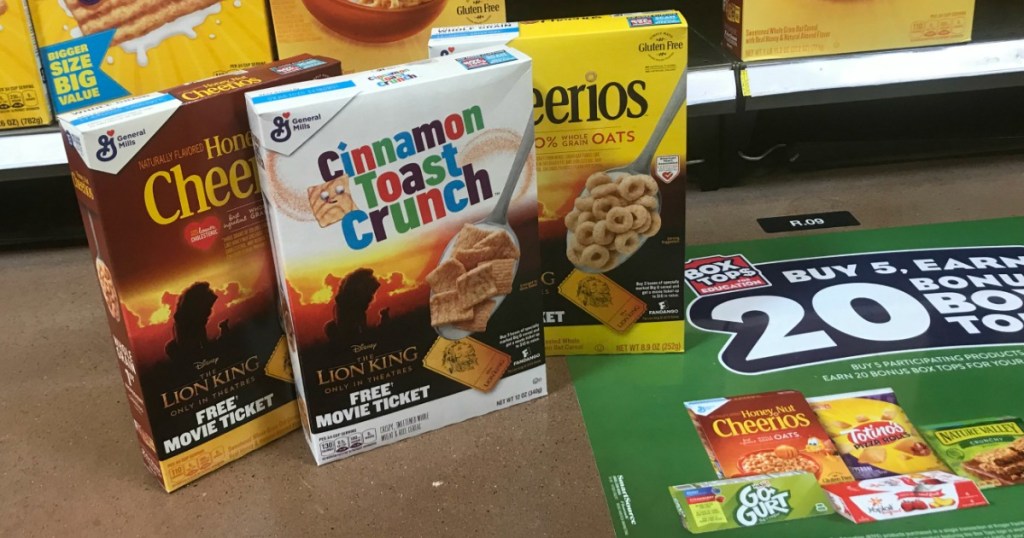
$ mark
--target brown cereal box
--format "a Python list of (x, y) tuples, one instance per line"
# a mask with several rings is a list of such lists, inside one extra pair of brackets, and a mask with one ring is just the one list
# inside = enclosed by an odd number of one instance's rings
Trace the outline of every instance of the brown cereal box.
[(881, 389), (809, 398), (809, 402), (855, 478), (861, 480), (934, 470), (948, 470), (913, 426), (903, 409), (899, 406), (893, 389)]
[(304, 56), (167, 90), (61, 115), (72, 179), (76, 188), (125, 388), (146, 465), (170, 492), (294, 430), (299, 424), (292, 375), (280, 326), (273, 265), (251, 137), (245, 111), (243, 91), (338, 74), (341, 67), (332, 59)]
[(850, 481), (853, 477), (801, 392), (787, 390), (781, 391), (688, 402), (685, 405), (720, 479), (793, 471), (804, 471), (813, 473), (821, 485)]

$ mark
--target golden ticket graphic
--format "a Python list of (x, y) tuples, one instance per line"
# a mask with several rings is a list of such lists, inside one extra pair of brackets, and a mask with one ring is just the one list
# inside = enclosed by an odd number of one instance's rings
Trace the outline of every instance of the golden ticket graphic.
[(635, 324), (647, 310), (647, 304), (607, 277), (601, 274), (590, 274), (574, 269), (558, 288), (560, 294), (616, 332), (625, 332)]
[(283, 336), (278, 340), (265, 368), (266, 375), (287, 382), (293, 382), (294, 378), (288, 354), (288, 349), (285, 338)]
[(439, 337), (432, 346), (423, 362), (425, 367), (448, 378), (483, 392), (490, 392), (500, 380), (512, 362), (510, 356), (500, 351), (472, 338), (466, 338), (454, 341)]

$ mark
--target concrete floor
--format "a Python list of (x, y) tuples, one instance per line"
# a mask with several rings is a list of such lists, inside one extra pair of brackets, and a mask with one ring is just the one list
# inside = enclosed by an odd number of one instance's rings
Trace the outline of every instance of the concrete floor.
[[(121, 385), (91, 261), (85, 247), (43, 250), (0, 251), (0, 491), (0, 536), (202, 535), (219, 536), (612, 536), (612, 526), (564, 359), (550, 359), (551, 395), (544, 400), (522, 405), (317, 469), (298, 432), (173, 494), (165, 494), (143, 468)], [(1024, 155), (794, 174), (778, 172), (735, 188), (707, 193), (693, 191), (689, 201), (688, 240), (691, 244), (764, 238), (755, 218), (848, 209), (868, 228), (1024, 215)]]

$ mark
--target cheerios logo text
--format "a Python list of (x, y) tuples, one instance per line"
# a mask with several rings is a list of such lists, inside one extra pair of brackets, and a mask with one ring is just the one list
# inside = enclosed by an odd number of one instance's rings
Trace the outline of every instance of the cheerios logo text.
[(544, 92), (534, 87), (534, 102), (535, 124), (540, 125), (545, 122), (557, 125), (567, 123), (593, 122), (619, 119), (623, 117), (634, 119), (643, 117), (648, 111), (649, 104), (644, 94), (646, 90), (646, 82), (639, 80), (622, 83), (615, 81), (600, 85), (589, 80), (590, 84), (581, 84), (567, 87), (554, 86)]
[(347, 245), (354, 250), (361, 250), (395, 235), (401, 235), (487, 200), (494, 196), (489, 173), (484, 169), (476, 169), (472, 162), (459, 166), (457, 147), (452, 143), (485, 128), (485, 120), (480, 106), (474, 106), (457, 113), (429, 121), (368, 144), (352, 147), (343, 141), (334, 149), (323, 152), (317, 157), (317, 166), (324, 181), (331, 181), (346, 175), (352, 179), (354, 195), (361, 199), (360, 208), (346, 214), (340, 223)]

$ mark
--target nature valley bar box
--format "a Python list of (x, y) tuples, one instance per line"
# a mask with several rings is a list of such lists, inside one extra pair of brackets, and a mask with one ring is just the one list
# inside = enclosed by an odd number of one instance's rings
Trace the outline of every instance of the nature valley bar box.
[(24, 0), (0, 0), (0, 57), (3, 63), (0, 69), (0, 130), (44, 125), (50, 123), (52, 118), (40, 72), (40, 65), (30, 18)]
[(449, 26), (506, 22), (505, 0), (270, 0), (275, 35), (278, 53), (282, 56), (307, 52), (343, 58), (346, 73), (361, 71), (419, 60), (426, 59), (426, 46), (432, 26)]
[(723, 4), (724, 45), (739, 58), (746, 61), (803, 57), (967, 42), (971, 40), (975, 0), (725, 0)]
[(683, 350), (684, 320), (681, 280), (685, 257), (686, 110), (687, 24), (677, 11), (657, 12), (454, 28), (435, 28), (430, 43), (431, 56), (460, 55), (479, 47), (506, 43), (534, 58), (533, 96), (543, 264), (542, 281), (545, 304), (545, 345), (548, 355), (574, 355), (679, 352)]
[(538, 207), (532, 159), (530, 60), (517, 50), (498, 48), (247, 94), (280, 286), (287, 305), (286, 326), (305, 431), (316, 462), (323, 464), (546, 395), (547, 383), (541, 321), (540, 255), (537, 237)]
[(332, 59), (305, 56), (152, 94), (130, 98), (60, 116), (73, 182), (76, 189), (124, 385), (145, 463), (167, 491), (174, 490), (292, 431), (299, 425), (292, 375), (280, 323), (273, 263), (242, 92), (340, 73), (340, 65)]
[[(124, 0), (28, 0), (38, 39), (43, 68), (54, 110), (62, 113), (132, 95), (142, 94), (270, 62), (273, 58), (267, 9), (263, 0), (177, 0), (169, 2), (148, 2)], [(307, 52), (299, 51), (286, 56)]]

